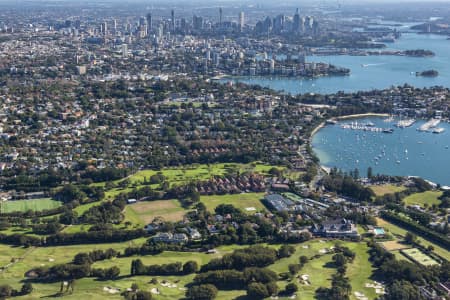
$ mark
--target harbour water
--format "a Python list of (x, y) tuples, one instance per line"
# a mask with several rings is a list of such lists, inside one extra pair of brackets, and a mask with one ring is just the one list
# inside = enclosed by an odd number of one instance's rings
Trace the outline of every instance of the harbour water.
[[(450, 185), (450, 123), (442, 122), (437, 126), (444, 129), (441, 133), (424, 132), (417, 130), (427, 121), (418, 119), (411, 127), (402, 128), (394, 127), (398, 120), (392, 120), (388, 123), (384, 117), (367, 117), (365, 118), (341, 120), (336, 124), (327, 125), (316, 133), (313, 137), (312, 144), (314, 151), (319, 158), (322, 165), (330, 168), (335, 167), (348, 172), (357, 168), (362, 176), (366, 176), (368, 167), (372, 167), (374, 174), (381, 174), (407, 176), (418, 176), (442, 185)], [(385, 129), (389, 128), (394, 129), (392, 133), (341, 128), (343, 124), (353, 124), (357, 123), (361, 126), (368, 124), (372, 127)]]
[[(324, 62), (351, 69), (351, 74), (347, 76), (322, 77), (311, 79), (272, 77), (235, 77), (231, 80), (263, 86), (293, 94), (306, 93), (334, 93), (339, 91), (352, 92), (361, 90), (382, 89), (407, 83), (416, 87), (427, 87), (439, 85), (450, 87), (450, 41), (444, 36), (429, 34), (403, 33), (402, 37), (395, 42), (387, 44), (388, 49), (404, 50), (425, 49), (433, 51), (436, 55), (432, 57), (377, 56), (349, 56), (345, 55), (325, 56), (314, 56), (306, 58), (310, 62)], [(439, 76), (435, 77), (424, 77), (416, 76), (415, 72), (431, 69), (438, 70)]]

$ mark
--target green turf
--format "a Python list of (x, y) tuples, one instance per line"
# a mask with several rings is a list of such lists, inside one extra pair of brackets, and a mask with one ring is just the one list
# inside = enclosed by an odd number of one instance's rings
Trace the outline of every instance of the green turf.
[(442, 194), (443, 193), (440, 191), (427, 191), (422, 193), (418, 193), (410, 195), (403, 200), (406, 206), (407, 205), (418, 205), (422, 207), (426, 204), (430, 207), (434, 204), (434, 205), (438, 205), (442, 202), (438, 199)]
[(140, 226), (144, 226), (152, 221), (156, 217), (161, 217), (167, 221), (181, 221), (188, 210), (184, 209), (181, 205), (179, 201), (171, 199), (172, 200), (145, 201), (140, 202), (126, 206), (125, 211), (125, 218), (124, 222), (128, 222), (127, 221)]
[(399, 251), (407, 257), (424, 266), (429, 266), (438, 265), (438, 262), (437, 262), (433, 259), (427, 255), (416, 248), (412, 248), (408, 249), (403, 249)]
[[(240, 209), (244, 212), (252, 214), (256, 212), (265, 211), (265, 207), (260, 200), (264, 198), (264, 193), (242, 193), (244, 194), (221, 195), (205, 196), (201, 196), (200, 201), (205, 204), (205, 205), (209, 211), (213, 212), (216, 207), (221, 204), (230, 204)], [(245, 209), (250, 207), (254, 207), (256, 210), (252, 211), (248, 211)]]
[(398, 186), (390, 184), (386, 184), (384, 185), (374, 185), (370, 187), (377, 197), (378, 196), (382, 196), (386, 194), (393, 194), (405, 190), (406, 188), (402, 186)]
[(16, 211), (25, 212), (29, 210), (36, 211), (40, 211), (48, 209), (52, 209), (61, 206), (61, 202), (53, 200), (49, 198), (41, 198), (43, 199), (22, 200), (8, 201), (1, 203), (1, 212), (4, 213), (14, 212)]

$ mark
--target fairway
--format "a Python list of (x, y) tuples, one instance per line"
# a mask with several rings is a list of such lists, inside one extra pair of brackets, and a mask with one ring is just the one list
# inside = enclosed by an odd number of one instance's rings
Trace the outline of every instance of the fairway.
[[(230, 204), (237, 208), (241, 209), (244, 212), (249, 213), (253, 213), (262, 211), (266, 210), (264, 205), (262, 204), (261, 200), (264, 196), (264, 193), (241, 193), (243, 194), (221, 195), (205, 196), (201, 196), (200, 200), (207, 207), (208, 211), (213, 212), (216, 207), (221, 204)], [(247, 210), (247, 208), (254, 208), (255, 210), (251, 209)]]
[(183, 220), (183, 218), (187, 211), (183, 208), (181, 206), (178, 200), (160, 200), (158, 201), (152, 201), (140, 202), (133, 204), (127, 206), (125, 212), (126, 220), (143, 225), (149, 224), (155, 217), (161, 217), (167, 221), (179, 221)]
[(23, 200), (7, 201), (2, 204), (1, 211), (3, 213), (8, 213), (17, 211), (24, 212), (30, 210), (35, 211), (39, 211), (56, 208), (61, 206), (61, 202), (53, 200), (49, 198), (43, 198), (41, 199)]
[(418, 205), (422, 207), (426, 204), (430, 207), (433, 205), (439, 205), (441, 201), (438, 198), (442, 195), (442, 191), (425, 191), (427, 192), (413, 194), (407, 197), (403, 200), (406, 206), (407, 205)]
[(391, 194), (405, 190), (406, 188), (402, 186), (398, 186), (389, 184), (384, 184), (386, 185), (376, 185), (370, 186), (370, 189), (374, 192), (376, 196), (382, 196), (386, 194)]

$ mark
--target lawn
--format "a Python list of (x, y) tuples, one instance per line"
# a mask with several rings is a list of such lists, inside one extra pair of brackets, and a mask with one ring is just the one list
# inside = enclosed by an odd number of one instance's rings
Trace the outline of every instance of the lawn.
[(386, 194), (391, 194), (395, 193), (400, 192), (406, 189), (405, 187), (401, 186), (394, 185), (390, 184), (386, 184), (384, 185), (374, 185), (370, 187), (377, 197), (378, 196), (382, 196)]
[[(264, 193), (240, 193), (242, 194), (223, 195), (201, 196), (200, 201), (205, 204), (208, 210), (209, 211), (213, 212), (216, 207), (221, 204), (231, 204), (245, 212), (249, 213), (253, 213), (262, 211), (266, 210), (264, 205), (262, 204), (261, 200), (264, 196)], [(246, 210), (246, 208), (255, 208), (255, 210)]]
[(159, 216), (168, 221), (178, 221), (182, 220), (187, 211), (180, 204), (178, 200), (161, 200), (157, 201), (146, 201), (140, 202), (133, 204), (127, 205), (125, 209), (125, 221), (129, 221), (134, 224), (138, 224), (143, 225), (149, 224), (154, 218)]
[(1, 212), (4, 213), (14, 212), (16, 211), (25, 212), (29, 210), (36, 211), (40, 211), (48, 209), (52, 209), (61, 206), (61, 202), (53, 200), (49, 198), (41, 198), (43, 199), (22, 200), (6, 201), (1, 204)]
[(433, 205), (438, 205), (442, 202), (438, 199), (442, 194), (442, 191), (427, 191), (422, 193), (418, 193), (410, 195), (403, 200), (406, 206), (407, 205), (418, 205), (422, 207), (426, 204), (430, 207)]

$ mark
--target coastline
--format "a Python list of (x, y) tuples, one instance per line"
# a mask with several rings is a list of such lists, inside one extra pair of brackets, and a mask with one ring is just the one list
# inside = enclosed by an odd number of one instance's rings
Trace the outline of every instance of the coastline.
[(386, 113), (366, 113), (364, 114), (356, 114), (352, 115), (340, 116), (333, 119), (337, 119), (340, 120), (347, 119), (357, 118), (366, 117), (374, 116), (379, 117), (389, 117), (390, 115)]

